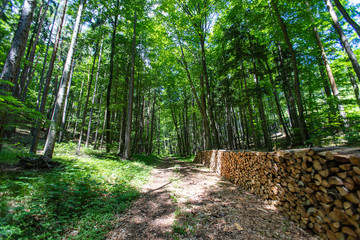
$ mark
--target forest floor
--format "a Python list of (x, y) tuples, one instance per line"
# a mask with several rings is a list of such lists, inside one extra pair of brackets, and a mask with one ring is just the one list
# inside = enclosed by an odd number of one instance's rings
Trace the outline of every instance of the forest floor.
[(167, 157), (152, 171), (150, 181), (142, 187), (141, 196), (127, 211), (118, 215), (115, 221), (115, 228), (106, 235), (107, 239), (318, 239), (317, 237), (305, 231), (284, 216), (269, 202), (264, 201), (235, 185), (223, 180), (216, 174), (201, 165)]

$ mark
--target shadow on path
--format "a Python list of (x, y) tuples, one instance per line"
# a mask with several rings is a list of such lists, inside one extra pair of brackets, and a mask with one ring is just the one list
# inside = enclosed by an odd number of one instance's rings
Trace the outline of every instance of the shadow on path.
[(184, 162), (180, 159), (164, 158), (161, 163), (152, 173), (152, 179), (141, 189), (142, 195), (127, 212), (119, 215), (116, 224), (116, 228), (107, 235), (107, 239), (317, 239), (283, 216), (271, 203), (260, 199), (230, 182), (224, 181), (216, 174), (199, 164)]

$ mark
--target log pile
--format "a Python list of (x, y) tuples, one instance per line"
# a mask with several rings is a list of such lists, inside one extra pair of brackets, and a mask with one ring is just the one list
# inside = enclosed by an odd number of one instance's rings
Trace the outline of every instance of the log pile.
[(299, 223), (301, 227), (311, 229), (325, 239), (360, 239), (360, 148), (313, 148), (295, 150), (271, 152), (231, 151), (218, 150), (206, 151), (197, 154), (195, 162), (204, 164), (220, 174), (228, 180), (245, 188), (264, 199), (273, 200), (281, 211), (290, 218)]

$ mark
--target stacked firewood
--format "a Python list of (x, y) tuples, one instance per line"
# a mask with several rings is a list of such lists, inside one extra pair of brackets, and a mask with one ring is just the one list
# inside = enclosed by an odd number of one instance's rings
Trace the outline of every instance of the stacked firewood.
[(303, 227), (311, 229), (325, 239), (360, 239), (360, 148), (312, 148), (286, 151), (270, 152), (230, 151), (217, 150), (201, 152), (197, 154), (195, 161), (204, 164), (220, 174), (230, 181), (242, 186), (263, 199), (274, 200), (280, 210)]

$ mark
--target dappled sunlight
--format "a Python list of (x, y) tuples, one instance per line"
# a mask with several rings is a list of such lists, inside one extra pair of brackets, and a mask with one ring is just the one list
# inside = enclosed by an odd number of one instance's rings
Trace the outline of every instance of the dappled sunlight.
[(129, 211), (119, 215), (117, 222), (117, 228), (107, 234), (108, 239), (215, 239), (307, 239), (314, 238), (281, 214), (272, 202), (259, 199), (254, 195), (229, 182), (225, 181), (215, 173), (199, 164), (184, 162), (178, 159), (169, 159), (152, 171), (152, 178), (143, 188), (141, 198), (137, 200)]

